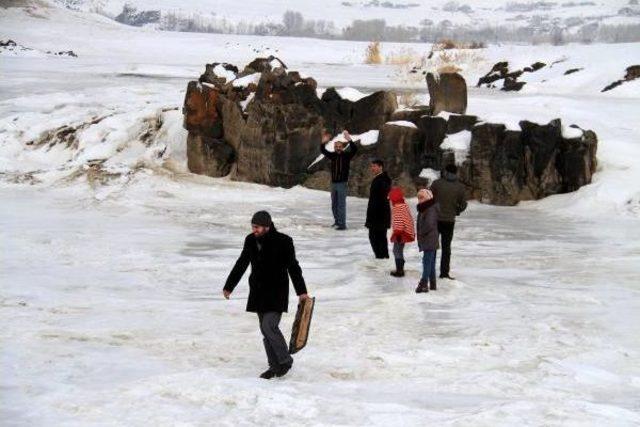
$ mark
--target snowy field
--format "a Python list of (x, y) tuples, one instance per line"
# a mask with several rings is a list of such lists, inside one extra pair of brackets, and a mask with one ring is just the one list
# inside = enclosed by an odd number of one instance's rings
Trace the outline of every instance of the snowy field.
[[(363, 224), (366, 200), (349, 198), (348, 232), (332, 231), (328, 194), (301, 188), (286, 190), (187, 174), (181, 108), (187, 81), (200, 75), (205, 62), (224, 61), (242, 64), (256, 56), (255, 47), (277, 54), (289, 65), (317, 78), (320, 85), (357, 86), (361, 91), (415, 84), (398, 82), (393, 65), (362, 66), (363, 43), (154, 32), (123, 27), (91, 15), (52, 10), (29, 13), (0, 9), (0, 40), (10, 38), (35, 50), (29, 55), (0, 55), (0, 243), (0, 416), (3, 425), (453, 425), (457, 426), (572, 425), (640, 426), (640, 286), (640, 85), (631, 82), (603, 95), (598, 91), (640, 58), (640, 45), (537, 47), (500, 46), (487, 49), (463, 71), (471, 84), (497, 60), (508, 59), (519, 65), (565, 57), (566, 67), (584, 66), (586, 72), (568, 76), (548, 70), (517, 94), (472, 89), (468, 113), (513, 125), (520, 119), (545, 122), (556, 117), (592, 129), (599, 135), (599, 168), (593, 184), (573, 193), (505, 209), (472, 203), (456, 226), (453, 261), (454, 281), (440, 281), (437, 293), (415, 295), (420, 263), (416, 246), (406, 250), (408, 275), (399, 281), (387, 275), (392, 263), (373, 261)], [(282, 231), (292, 236), (310, 291), (318, 299), (310, 340), (286, 378), (268, 382), (256, 378), (266, 365), (256, 317), (244, 312), (248, 288), (244, 279), (229, 302), (222, 299), (221, 288), (241, 246), (252, 212), (267, 208)], [(43, 134), (64, 125), (78, 129), (69, 144), (37, 145)], [(41, 52), (74, 49), (79, 58), (51, 57)], [(288, 336), (293, 315), (287, 315), (281, 327)]]

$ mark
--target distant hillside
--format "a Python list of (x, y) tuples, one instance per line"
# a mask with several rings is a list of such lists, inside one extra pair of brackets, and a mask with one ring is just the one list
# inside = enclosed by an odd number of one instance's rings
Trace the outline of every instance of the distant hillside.
[(640, 7), (637, 0), (561, 0), (557, 1), (497, 0), (437, 0), (428, 2), (413, 0), (325, 0), (320, 8), (317, 1), (279, 2), (268, 0), (247, 0), (240, 5), (236, 0), (221, 0), (214, 2), (203, 0), (169, 0), (160, 2), (149, 0), (48, 0), (54, 4), (71, 9), (99, 13), (128, 25), (148, 26), (167, 31), (176, 31), (331, 38), (353, 40), (408, 41), (435, 41), (446, 38), (470, 42), (516, 42), (561, 44), (568, 42), (629, 42), (640, 41)]

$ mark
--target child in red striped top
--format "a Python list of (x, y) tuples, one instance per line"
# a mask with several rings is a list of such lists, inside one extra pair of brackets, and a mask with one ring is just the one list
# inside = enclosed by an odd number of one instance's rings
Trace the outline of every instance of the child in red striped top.
[(405, 262), (403, 254), (405, 244), (415, 241), (415, 229), (413, 219), (409, 208), (404, 199), (404, 195), (402, 189), (398, 187), (393, 187), (389, 193), (389, 198), (391, 205), (391, 222), (392, 234), (390, 240), (393, 244), (393, 252), (396, 266), (396, 270), (391, 272), (391, 275), (395, 277), (404, 277), (404, 266)]

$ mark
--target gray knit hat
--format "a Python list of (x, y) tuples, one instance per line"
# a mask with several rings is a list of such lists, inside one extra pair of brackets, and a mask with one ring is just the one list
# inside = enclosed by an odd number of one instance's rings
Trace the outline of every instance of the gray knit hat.
[(270, 215), (267, 211), (257, 211), (253, 216), (251, 220), (251, 224), (267, 227), (273, 226), (272, 225), (272, 219)]

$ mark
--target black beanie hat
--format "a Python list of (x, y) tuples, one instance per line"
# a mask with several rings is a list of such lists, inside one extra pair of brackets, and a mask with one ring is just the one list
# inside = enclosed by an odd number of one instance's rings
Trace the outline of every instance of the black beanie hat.
[(253, 224), (261, 226), (268, 227), (272, 226), (272, 219), (270, 215), (267, 211), (257, 211), (253, 216), (251, 220), (251, 224)]

